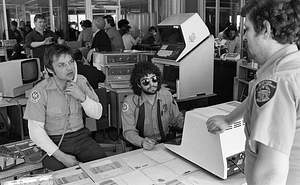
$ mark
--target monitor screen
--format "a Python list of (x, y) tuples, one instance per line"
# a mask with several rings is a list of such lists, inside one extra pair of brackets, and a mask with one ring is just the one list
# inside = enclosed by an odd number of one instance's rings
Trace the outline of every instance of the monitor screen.
[(164, 65), (163, 72), (163, 79), (162, 83), (167, 85), (165, 86), (169, 88), (170, 88), (170, 90), (172, 94), (176, 92), (176, 82), (179, 78), (179, 66), (168, 65)]
[(23, 84), (29, 83), (33, 82), (37, 80), (39, 76), (38, 77), (39, 70), (38, 66), (37, 61), (36, 59), (30, 59), (32, 60), (27, 60), (22, 62), (21, 64), (21, 68)]
[(159, 29), (160, 36), (161, 34), (162, 43), (171, 44), (185, 44), (184, 41), (184, 40), (180, 26), (172, 26), (164, 27), (165, 26), (157, 28)]

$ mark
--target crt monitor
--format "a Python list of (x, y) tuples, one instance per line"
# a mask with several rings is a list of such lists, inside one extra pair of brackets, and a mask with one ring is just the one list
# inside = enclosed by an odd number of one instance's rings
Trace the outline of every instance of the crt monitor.
[(31, 89), (34, 85), (36, 82), (40, 81), (41, 77), (40, 68), (40, 62), (38, 58), (30, 58), (28, 59), (23, 59), (13, 60), (5, 62), (1, 62), (0, 65), (0, 92), (3, 92), (4, 96), (5, 97), (12, 98), (25, 94), (26, 91)]
[(180, 26), (162, 26), (158, 28), (159, 30), (160, 36), (161, 34), (162, 43), (171, 44), (175, 44), (184, 45), (185, 43), (182, 32), (180, 28)]
[(162, 83), (165, 84), (166, 87), (170, 89), (170, 91), (172, 94), (176, 93), (176, 81), (179, 80), (179, 66), (168, 65), (164, 65), (163, 67), (162, 78)]

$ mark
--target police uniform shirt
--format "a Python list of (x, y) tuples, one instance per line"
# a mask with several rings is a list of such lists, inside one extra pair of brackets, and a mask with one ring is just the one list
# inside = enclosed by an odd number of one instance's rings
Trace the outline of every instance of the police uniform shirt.
[(161, 90), (157, 92), (155, 102), (153, 106), (150, 104), (144, 96), (144, 93), (142, 96), (132, 95), (128, 96), (124, 101), (121, 115), (123, 128), (123, 134), (125, 138), (133, 144), (137, 146), (141, 146), (141, 144), (144, 138), (140, 137), (137, 129), (136, 128), (139, 112), (139, 108), (143, 103), (145, 107), (144, 137), (148, 137), (156, 140), (160, 140), (161, 138), (158, 125), (157, 114), (157, 101), (160, 101), (161, 118), (163, 129), (165, 134), (167, 134), (169, 130), (169, 125), (177, 126), (181, 128), (183, 127), (184, 118), (182, 114), (179, 110), (178, 106), (172, 95), (169, 91), (165, 89), (161, 89)]
[[(67, 126), (66, 133), (70, 132), (74, 132), (84, 127), (82, 117), (82, 106), (78, 100), (71, 96), (66, 96), (57, 86), (55, 82), (53, 77), (49, 77), (36, 85), (33, 89), (30, 97), (28, 100), (24, 116), (25, 119), (27, 119), (45, 123), (44, 128), (48, 135), (62, 135), (65, 125)], [(83, 92), (86, 95), (93, 100), (98, 102), (99, 100), (97, 96), (92, 88), (89, 84), (84, 76), (78, 74), (77, 84)]]
[(291, 45), (281, 50), (272, 56), (257, 72), (257, 78), (249, 88), (250, 92), (248, 97), (244, 119), (246, 123), (245, 129), (246, 139), (246, 160), (247, 182), (251, 182), (252, 172), (253, 171), (257, 156), (257, 141), (267, 146), (288, 155), (290, 160), (289, 167), (289, 171), (287, 184), (298, 184), (300, 181), (300, 101), (300, 53), (298, 50), (296, 45)]

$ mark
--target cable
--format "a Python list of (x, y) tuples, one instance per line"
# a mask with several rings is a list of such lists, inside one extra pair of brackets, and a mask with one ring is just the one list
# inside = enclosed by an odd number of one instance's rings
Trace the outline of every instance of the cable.
[(241, 167), (240, 169), (240, 165), (239, 167), (236, 162), (233, 160), (229, 158), (227, 159), (232, 162), (243, 174), (245, 174), (243, 169)]
[(6, 128), (8, 135), (9, 138), (10, 134), (8, 127), (8, 124), (5, 119), (2, 113), (0, 111), (0, 114), (4, 122), (4, 124)]

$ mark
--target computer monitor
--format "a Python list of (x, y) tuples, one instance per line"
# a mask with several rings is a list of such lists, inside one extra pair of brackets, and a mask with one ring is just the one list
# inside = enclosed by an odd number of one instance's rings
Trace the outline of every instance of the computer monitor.
[(162, 74), (162, 83), (166, 85), (166, 87), (170, 89), (170, 91), (172, 94), (176, 93), (176, 81), (179, 80), (179, 66), (168, 65), (164, 65), (163, 67)]
[(0, 65), (0, 92), (3, 92), (5, 98), (6, 97), (12, 98), (25, 94), (25, 92), (33, 87), (36, 82), (40, 81), (41, 77), (40, 68), (40, 62), (38, 58), (30, 58), (28, 59), (23, 59), (13, 60), (5, 62), (1, 62)]
[(175, 44), (184, 45), (185, 43), (182, 32), (180, 28), (180, 26), (161, 26), (158, 28), (162, 39), (162, 43), (165, 44)]

